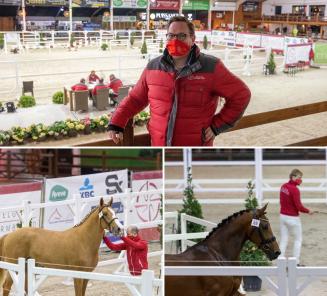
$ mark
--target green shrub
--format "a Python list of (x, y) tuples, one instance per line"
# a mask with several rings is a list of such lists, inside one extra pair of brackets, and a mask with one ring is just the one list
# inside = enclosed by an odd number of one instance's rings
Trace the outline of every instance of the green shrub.
[(203, 39), (203, 48), (206, 50), (208, 47), (208, 40), (206, 34)]
[(274, 53), (271, 51), (269, 58), (269, 60), (267, 64), (267, 68), (269, 69), (269, 74), (275, 74), (276, 64), (274, 58)]
[(132, 32), (130, 38), (130, 45), (133, 46), (135, 41), (134, 35), (135, 37), (135, 32)]
[(61, 91), (57, 91), (59, 92), (54, 93), (52, 97), (52, 102), (56, 104), (63, 104), (64, 93)]
[(141, 54), (147, 54), (147, 47), (146, 42), (144, 39), (141, 49)]
[(106, 51), (108, 48), (108, 44), (104, 43), (101, 45), (101, 49), (104, 51)]
[(163, 48), (164, 46), (162, 38), (160, 41), (159, 50), (160, 53), (163, 53)]
[(4, 33), (0, 33), (0, 48), (1, 50), (4, 46)]
[(35, 98), (32, 96), (30, 96), (22, 95), (19, 100), (19, 102), (18, 106), (24, 108), (26, 108), (31, 107), (36, 105)]

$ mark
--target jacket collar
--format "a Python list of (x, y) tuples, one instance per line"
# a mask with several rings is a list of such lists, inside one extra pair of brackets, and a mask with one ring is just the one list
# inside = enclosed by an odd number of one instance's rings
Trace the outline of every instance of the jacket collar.
[(128, 238), (134, 241), (136, 241), (136, 242), (141, 240), (140, 236), (138, 235), (134, 237), (132, 236), (127, 236)]
[(288, 183), (294, 185), (294, 186), (298, 186), (298, 185), (295, 181), (294, 182), (291, 178)]

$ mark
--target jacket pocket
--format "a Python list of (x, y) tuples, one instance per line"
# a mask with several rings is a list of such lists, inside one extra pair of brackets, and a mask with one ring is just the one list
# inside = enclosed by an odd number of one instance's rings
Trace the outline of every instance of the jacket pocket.
[(182, 95), (179, 99), (183, 106), (194, 107), (202, 107), (203, 105), (204, 91), (204, 86), (190, 85), (185, 85), (184, 90), (182, 93)]

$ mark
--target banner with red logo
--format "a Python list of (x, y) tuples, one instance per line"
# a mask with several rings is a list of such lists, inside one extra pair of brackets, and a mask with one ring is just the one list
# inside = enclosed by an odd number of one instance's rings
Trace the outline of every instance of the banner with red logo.
[[(161, 207), (162, 195), (160, 194), (143, 194), (136, 197), (133, 204), (133, 208), (130, 219), (132, 225), (133, 224), (143, 223), (150, 222), (154, 222), (162, 219), (161, 210), (160, 212)], [(138, 172), (132, 174), (132, 192), (139, 192), (155, 190), (161, 190), (163, 182), (162, 181), (162, 171), (150, 171), (146, 172)], [(140, 232), (140, 236), (146, 240), (159, 240), (160, 234), (157, 227), (153, 227), (149, 228), (143, 229)]]

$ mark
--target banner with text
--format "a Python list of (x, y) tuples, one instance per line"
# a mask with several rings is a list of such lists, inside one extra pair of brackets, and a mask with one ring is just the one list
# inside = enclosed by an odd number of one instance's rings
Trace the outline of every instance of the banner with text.
[(147, 0), (113, 0), (113, 7), (116, 8), (142, 8), (146, 9), (147, 5)]
[[(30, 201), (32, 203), (41, 203), (42, 182), (34, 182), (32, 183), (27, 183), (4, 185), (0, 186), (0, 233), (0, 237), (7, 233), (14, 231), (17, 227), (22, 222), (19, 217), (19, 211), (2, 211), (1, 209), (7, 207), (22, 205), (24, 200)], [(34, 227), (39, 227), (40, 223), (40, 210), (34, 210), (34, 215), (31, 221), (31, 225)]]
[[(74, 194), (78, 194), (82, 198), (88, 198), (98, 196), (102, 196), (113, 195), (119, 193), (123, 193), (128, 187), (128, 170), (122, 170), (109, 172), (61, 178), (49, 179), (46, 181), (45, 202), (53, 202), (72, 199)], [(74, 215), (69, 206), (62, 206), (46, 207), (44, 214), (44, 228), (55, 230), (63, 230), (72, 227), (74, 224)], [(123, 207), (120, 200), (118, 198), (114, 198), (113, 208), (117, 214), (117, 216), (122, 222), (123, 218)], [(93, 208), (99, 204), (97, 203), (89, 203), (81, 215), (82, 218)]]

